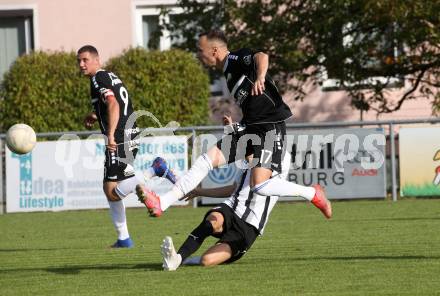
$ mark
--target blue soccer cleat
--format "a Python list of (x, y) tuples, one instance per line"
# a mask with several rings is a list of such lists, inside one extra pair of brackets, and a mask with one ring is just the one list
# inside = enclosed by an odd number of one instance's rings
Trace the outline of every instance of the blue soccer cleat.
[(132, 248), (134, 245), (133, 240), (132, 242), (131, 238), (128, 238), (124, 240), (119, 240), (119, 239), (110, 247), (112, 248)]
[(157, 157), (153, 162), (151, 167), (152, 167), (156, 175), (156, 176), (161, 177), (167, 178), (168, 180), (174, 184), (175, 184), (177, 180), (175, 174), (167, 167), (167, 163), (166, 162), (163, 158), (159, 157)]

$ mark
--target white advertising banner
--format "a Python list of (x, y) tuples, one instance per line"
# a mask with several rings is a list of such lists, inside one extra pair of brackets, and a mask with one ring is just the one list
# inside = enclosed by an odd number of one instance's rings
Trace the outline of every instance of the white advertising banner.
[[(319, 184), (326, 189), (327, 196), (331, 199), (376, 198), (384, 198), (386, 193), (385, 146), (386, 141), (383, 128), (352, 128), (348, 129), (287, 130), (287, 139), (285, 143), (287, 151), (291, 156), (291, 162), (288, 176), (288, 180), (302, 185), (308, 186)], [(232, 184), (239, 172), (235, 165), (232, 164), (223, 168), (214, 170), (202, 181), (203, 188), (213, 188)], [(221, 133), (214, 135), (200, 135), (199, 140), (200, 152), (206, 152), (209, 147), (215, 144), (217, 139), (221, 137)], [(210, 198), (202, 198), (202, 204), (218, 203), (222, 199)], [(298, 200), (298, 197), (284, 197), (279, 200)]]
[(303, 185), (308, 186), (319, 184), (325, 188), (327, 196), (332, 199), (377, 198), (386, 198), (386, 181), (385, 150), (386, 140), (383, 128), (348, 128), (343, 129), (297, 130), (288, 130), (288, 134), (286, 146), (292, 157), (288, 180)]
[[(50, 211), (85, 209), (108, 208), (108, 203), (102, 189), (104, 154), (105, 148), (103, 139), (78, 140), (76, 136), (72, 136), (73, 140), (65, 140), (42, 142), (38, 142), (31, 153), (24, 155), (17, 155), (6, 148), (6, 194), (7, 212)], [(148, 137), (142, 138), (140, 147), (135, 160), (134, 165), (138, 175), (143, 177), (142, 170), (150, 166), (153, 160), (158, 156), (162, 157), (167, 160), (169, 167), (178, 175), (182, 173), (188, 169), (188, 156), (187, 138), (183, 136), (164, 136), (162, 137)], [(165, 178), (153, 178), (147, 182), (147, 186), (160, 194), (170, 189), (173, 185)], [(143, 206), (133, 193), (123, 200), (127, 207), (134, 207)], [(182, 201), (177, 204), (184, 204)]]

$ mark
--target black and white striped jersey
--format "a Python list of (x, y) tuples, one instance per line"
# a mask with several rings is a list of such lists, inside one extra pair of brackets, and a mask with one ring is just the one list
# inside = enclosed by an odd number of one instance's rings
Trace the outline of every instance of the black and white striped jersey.
[[(251, 169), (243, 169), (242, 174), (238, 174), (236, 182), (238, 184), (234, 193), (226, 200), (223, 203), (230, 207), (235, 213), (239, 217), (245, 222), (254, 226), (262, 236), (271, 212), (279, 197), (277, 196), (263, 196), (255, 193), (250, 190), (250, 181)], [(290, 156), (288, 152), (283, 160), (283, 170), (281, 174), (274, 172), (272, 178), (282, 178), (286, 180), (290, 165)]]
[(284, 121), (292, 116), (290, 108), (284, 103), (273, 79), (267, 73), (265, 79), (265, 91), (263, 95), (255, 96), (251, 96), (251, 90), (257, 76), (256, 64), (254, 60), (255, 51), (245, 48), (235, 51), (229, 52), (223, 70), (224, 75), (226, 79), (228, 88), (232, 96), (243, 111), (243, 117), (242, 122), (245, 124), (274, 123)]

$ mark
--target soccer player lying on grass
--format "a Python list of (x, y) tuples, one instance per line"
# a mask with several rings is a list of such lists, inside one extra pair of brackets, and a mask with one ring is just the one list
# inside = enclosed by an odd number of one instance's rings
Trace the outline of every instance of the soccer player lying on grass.
[[(183, 198), (188, 201), (196, 196), (223, 197), (230, 197), (224, 202), (208, 211), (200, 225), (192, 231), (176, 253), (172, 239), (169, 235), (164, 239), (161, 248), (164, 270), (172, 271), (177, 269), (180, 265), (194, 265), (211, 266), (226, 263), (231, 263), (241, 258), (252, 245), (258, 236), (262, 235), (270, 214), (279, 196), (261, 196), (250, 190), (250, 169), (244, 168), (233, 185), (218, 188), (204, 189), (198, 187), (189, 194)], [(213, 236), (219, 239), (217, 243), (209, 248), (201, 257), (188, 257), (196, 252), (208, 236)], [(289, 169), (290, 155), (286, 154), (283, 165), (283, 170), (281, 174), (274, 172), (273, 178), (286, 178)]]

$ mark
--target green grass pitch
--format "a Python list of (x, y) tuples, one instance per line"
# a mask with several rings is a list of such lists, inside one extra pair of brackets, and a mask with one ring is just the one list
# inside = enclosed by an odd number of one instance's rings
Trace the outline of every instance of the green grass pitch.
[[(0, 295), (206, 295), (440, 295), (440, 199), (407, 199), (396, 202), (388, 201), (342, 201), (333, 203), (334, 218), (328, 222), (312, 205), (305, 203), (280, 203), (276, 205), (264, 236), (259, 238), (245, 257), (233, 264), (207, 268), (197, 267), (183, 267), (174, 272), (162, 271), (159, 247), (164, 236), (172, 235), (177, 249), (188, 234), (200, 221), (208, 208), (172, 208), (159, 219), (148, 218), (145, 209), (128, 209), (127, 214), (130, 233), (135, 242), (135, 248), (114, 250), (106, 248), (116, 239), (107, 210), (14, 214), (0, 215)], [(199, 252), (214, 243), (215, 239), (208, 239)]]

